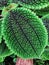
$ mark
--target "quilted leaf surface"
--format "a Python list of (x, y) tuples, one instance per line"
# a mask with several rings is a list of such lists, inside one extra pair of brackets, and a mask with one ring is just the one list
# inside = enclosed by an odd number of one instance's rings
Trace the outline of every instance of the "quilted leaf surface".
[(3, 26), (3, 35), (7, 45), (17, 56), (27, 59), (25, 58), (37, 58), (42, 54), (44, 49), (48, 42), (47, 43), (48, 39), (47, 31), (44, 25), (43, 24), (42, 20), (37, 17), (39, 16), (35, 16), (37, 15), (33, 12), (31, 12), (31, 10), (24, 8), (16, 8), (14, 9), (13, 9), (7, 13), (3, 21), (2, 20)]

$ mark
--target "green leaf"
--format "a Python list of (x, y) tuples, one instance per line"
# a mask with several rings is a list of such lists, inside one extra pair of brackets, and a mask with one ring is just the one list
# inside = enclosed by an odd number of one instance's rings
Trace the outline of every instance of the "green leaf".
[(10, 55), (14, 52), (10, 51), (10, 49), (8, 49), (8, 47), (6, 45), (4, 40), (3, 39), (0, 45), (0, 58), (5, 58), (5, 57)]
[(0, 0), (0, 10), (1, 10), (5, 7), (9, 5), (12, 1), (13, 0)]
[(47, 7), (49, 5), (49, 1), (47, 0), (12, 0), (12, 3), (17, 3), (24, 7), (32, 9), (41, 9)]
[(49, 6), (47, 7), (43, 8), (45, 9), (37, 10), (31, 10), (33, 11), (39, 16), (43, 16), (47, 14), (49, 14)]
[(48, 46), (49, 44), (49, 14), (45, 15), (42, 17), (43, 22), (47, 29), (48, 33)]
[(45, 48), (45, 50), (41, 56), (41, 59), (45, 60), (49, 60), (49, 47)]
[(39, 16), (35, 16), (37, 15), (33, 12), (31, 12), (31, 10), (24, 8), (16, 8), (14, 9), (13, 9), (7, 13), (3, 21), (2, 20), (3, 25), (2, 23), (3, 27), (3, 35), (7, 45), (9, 48), (10, 49), (15, 53), (13, 54), (15, 54), (20, 57), (25, 59), (28, 58), (37, 58), (42, 54), (44, 49), (48, 42), (47, 43), (48, 39), (47, 31), (44, 25), (43, 24), (42, 20), (39, 18), (37, 17)]

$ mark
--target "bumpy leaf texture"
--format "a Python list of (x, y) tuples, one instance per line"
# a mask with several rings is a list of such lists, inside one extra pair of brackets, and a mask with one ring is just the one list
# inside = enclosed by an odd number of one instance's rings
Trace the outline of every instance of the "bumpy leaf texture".
[(44, 49), (48, 42), (47, 43), (48, 39), (47, 31), (44, 25), (43, 24), (42, 20), (38, 18), (34, 12), (30, 12), (32, 11), (25, 8), (16, 8), (14, 9), (13, 9), (6, 14), (6, 17), (5, 15), (3, 22), (2, 20), (3, 28), (3, 34), (4, 38), (6, 41), (7, 46), (11, 49), (14, 53), (15, 54), (20, 57), (25, 59), (32, 58), (38, 58), (42, 53)]
[(39, 9), (47, 7), (49, 4), (49, 0), (11, 0), (14, 2), (12, 3), (17, 3), (25, 7), (33, 9)]
[(49, 14), (46, 15), (42, 17), (43, 22), (47, 29), (48, 33), (48, 46), (49, 44)]
[(49, 47), (45, 48), (45, 50), (41, 56), (42, 59), (45, 60), (49, 60)]
[(13, 52), (10, 51), (6, 45), (4, 40), (3, 39), (0, 45), (0, 62), (4, 60), (5, 57), (11, 55)]
[(45, 9), (37, 10), (32, 10), (39, 16), (43, 16), (47, 14), (49, 14), (49, 6), (47, 7), (43, 8)]
[(2, 23), (2, 19), (0, 19), (0, 44), (1, 42), (2, 38), (1, 40), (2, 36), (2, 31), (1, 33), (2, 27), (1, 29), (2, 25), (1, 27)]
[(4, 9), (2, 8), (8, 5), (13, 1), (11, 0), (0, 0), (0, 10)]

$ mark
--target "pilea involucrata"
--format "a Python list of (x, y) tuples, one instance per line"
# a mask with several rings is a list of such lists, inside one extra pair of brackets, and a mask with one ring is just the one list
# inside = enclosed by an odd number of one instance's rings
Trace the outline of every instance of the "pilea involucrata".
[(49, 4), (49, 0), (11, 0), (14, 2), (12, 3), (17, 3), (24, 7), (32, 9), (39, 9), (47, 7)]
[(47, 43), (48, 40), (47, 31), (41, 19), (39, 18), (37, 17), (39, 16), (35, 16), (37, 15), (33, 12), (31, 12), (31, 10), (21, 7), (22, 8), (16, 8), (9, 11), (5, 16), (3, 21), (2, 22), (3, 28), (2, 26), (3, 30), (3, 35), (7, 45), (9, 49), (11, 49), (14, 53), (15, 54), (20, 57), (23, 58), (27, 59), (30, 58), (36, 58), (41, 57), (39, 56), (43, 53), (44, 49), (48, 42)]
[(48, 33), (48, 46), (49, 44), (49, 14), (47, 14), (41, 18), (43, 21), (43, 22), (47, 29)]
[[(49, 44), (49, 14), (47, 13), (49, 13), (48, 9), (49, 11), (49, 0), (0, 0), (0, 10), (2, 10), (2, 14), (0, 14), (1, 17), (2, 15), (3, 19), (0, 19), (0, 62), (3, 62), (6, 57), (8, 56), (12, 57), (9, 55), (13, 54), (17, 56), (18, 58), (16, 64), (17, 65), (23, 64), (24, 65), (33, 65), (33, 58), (36, 59), (38, 59), (49, 60), (49, 46), (48, 48)], [(41, 15), (41, 19), (39, 18)], [(46, 13), (47, 15), (45, 15)]]

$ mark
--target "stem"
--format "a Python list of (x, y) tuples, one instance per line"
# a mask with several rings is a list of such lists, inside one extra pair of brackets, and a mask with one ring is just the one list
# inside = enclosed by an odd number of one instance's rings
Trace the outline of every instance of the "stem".
[(16, 65), (33, 65), (33, 59), (26, 59), (28, 60), (25, 59), (17, 58)]

